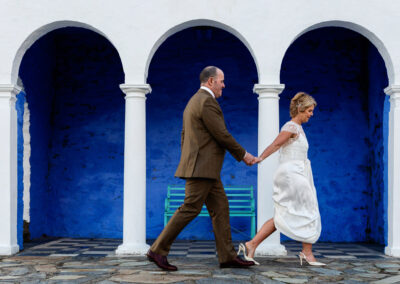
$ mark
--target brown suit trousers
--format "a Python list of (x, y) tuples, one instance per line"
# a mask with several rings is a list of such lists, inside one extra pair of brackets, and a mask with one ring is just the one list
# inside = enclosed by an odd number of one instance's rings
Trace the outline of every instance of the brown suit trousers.
[(157, 254), (168, 255), (171, 245), (183, 228), (199, 214), (204, 203), (206, 204), (209, 213), (211, 217), (216, 243), (218, 258), (220, 263), (228, 262), (236, 257), (236, 253), (232, 244), (230, 223), (229, 222), (229, 204), (222, 184), (220, 180), (197, 178), (191, 178), (186, 180), (185, 195), (184, 203), (177, 210), (150, 249)]

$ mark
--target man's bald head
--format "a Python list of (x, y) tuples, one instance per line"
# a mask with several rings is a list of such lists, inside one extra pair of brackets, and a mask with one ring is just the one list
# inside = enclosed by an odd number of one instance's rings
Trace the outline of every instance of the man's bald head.
[(201, 71), (200, 76), (200, 83), (203, 84), (207, 82), (210, 77), (216, 77), (217, 75), (218, 70), (220, 70), (220, 69), (214, 66), (207, 66)]
[(216, 99), (222, 96), (222, 89), (225, 88), (224, 79), (224, 74), (222, 70), (214, 66), (209, 66), (205, 68), (204, 68), (200, 74), (200, 78), (201, 86), (203, 86), (209, 88), (213, 93)]

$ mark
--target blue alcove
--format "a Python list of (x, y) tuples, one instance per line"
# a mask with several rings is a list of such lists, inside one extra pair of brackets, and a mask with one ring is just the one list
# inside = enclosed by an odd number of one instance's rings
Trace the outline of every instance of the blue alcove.
[[(31, 174), (30, 201), (30, 238), (38, 238), (43, 236), (64, 237), (122, 238), (124, 122), (124, 96), (118, 85), (125, 81), (120, 58), (116, 50), (106, 38), (86, 29), (70, 27), (52, 31), (36, 41), (25, 53), (19, 71), (26, 95), (19, 97), (17, 104), (21, 105), (26, 98), (30, 112), (31, 154), (30, 158)], [(23, 192), (22, 173), (22, 159), (19, 159), (18, 186), (19, 193)], [(21, 215), (19, 213), (18, 238), (22, 243)], [(23, 147), (19, 139), (18, 155), (22, 155)], [(22, 202), (18, 203), (18, 209), (22, 213)], [(23, 114), (20, 110), (18, 116), (19, 122)]]
[(318, 29), (307, 33), (299, 38), (289, 47), (282, 62), (281, 81), (287, 86), (280, 96), (280, 121), (281, 127), (289, 118), (289, 102), (296, 92), (304, 91), (314, 96), (318, 104), (313, 117), (304, 127), (310, 146), (309, 153), (316, 185), (322, 221), (322, 233), (319, 241), (338, 242), (369, 242), (385, 244), (387, 236), (387, 184), (386, 176), (387, 158), (388, 115), (389, 105), (388, 100), (383, 91), (388, 84), (385, 64), (377, 49), (362, 35), (347, 29), (330, 27)]
[[(225, 87), (222, 97), (218, 100), (224, 113), (227, 128), (242, 146), (253, 154), (257, 155), (257, 135), (258, 105), (257, 96), (252, 91), (254, 84), (258, 82), (256, 67), (253, 59), (249, 52), (242, 42), (231, 34), (220, 29), (209, 27), (195, 27), (186, 29), (171, 36), (160, 46), (152, 59), (149, 69), (148, 83), (152, 86), (152, 93), (147, 96), (147, 228), (147, 238), (155, 239), (164, 227), (163, 220), (164, 202), (169, 184), (185, 184), (182, 180), (173, 177), (180, 158), (180, 136), (182, 124), (182, 114), (188, 100), (200, 88), (199, 75), (202, 69), (209, 65), (217, 66), (225, 72)], [(257, 167), (248, 167), (243, 163), (239, 163), (227, 152), (221, 176), (224, 185), (252, 185), (256, 191), (257, 179)], [(205, 240), (214, 239), (210, 218), (198, 217), (187, 226), (178, 237), (178, 239)], [(244, 239), (249, 238), (250, 228), (250, 219), (243, 217), (231, 218), (233, 239)]]

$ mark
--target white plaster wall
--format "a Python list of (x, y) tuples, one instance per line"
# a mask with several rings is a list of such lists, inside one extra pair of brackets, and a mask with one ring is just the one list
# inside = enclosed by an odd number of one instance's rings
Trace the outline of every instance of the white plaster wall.
[(90, 0), (85, 1), (73, 0), (66, 1), (42, 0), (31, 1), (15, 0), (1, 0), (0, 6), (2, 11), (0, 19), (0, 83), (15, 83), (19, 64), (25, 49), (40, 36), (54, 28), (71, 25), (86, 27), (99, 32), (107, 37), (119, 51), (124, 68), (127, 83), (144, 83), (147, 66), (156, 49), (168, 35), (187, 27), (202, 24), (207, 24), (227, 29), (243, 40), (255, 59), (259, 73), (259, 83), (279, 83), (279, 77), (281, 61), (287, 48), (293, 40), (311, 27), (317, 27), (325, 25), (332, 25), (348, 27), (365, 35), (377, 46), (385, 60), (389, 73), (389, 84), (399, 84), (399, 80), (395, 75), (400, 72), (400, 41), (397, 37), (400, 33), (400, 1), (392, 0), (339, 0), (331, 1), (309, 0), (253, 0), (249, 1), (229, 0), (153, 0), (149, 1), (123, 0), (108, 1)]

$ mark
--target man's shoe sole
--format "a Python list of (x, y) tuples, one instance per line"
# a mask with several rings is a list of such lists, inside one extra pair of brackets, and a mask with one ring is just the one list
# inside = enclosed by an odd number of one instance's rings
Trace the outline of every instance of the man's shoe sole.
[(148, 260), (151, 262), (155, 262), (153, 258), (152, 258), (148, 255), (146, 255)]
[(218, 267), (223, 268), (248, 268), (254, 265), (254, 264), (247, 266), (238, 265), (232, 264), (220, 264), (220, 266)]

